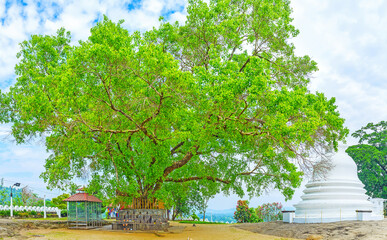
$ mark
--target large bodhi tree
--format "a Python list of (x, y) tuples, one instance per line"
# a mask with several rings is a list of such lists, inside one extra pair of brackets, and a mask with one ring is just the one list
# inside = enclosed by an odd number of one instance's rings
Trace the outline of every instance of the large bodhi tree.
[(143, 33), (130, 33), (121, 26), (122, 22), (114, 23), (106, 18), (91, 29), (90, 38), (70, 46), (70, 34), (61, 28), (55, 36), (32, 35), (31, 39), (22, 43), (16, 68), (17, 80), (9, 91), (1, 94), (1, 122), (13, 124), (12, 133), (19, 144), (31, 138), (43, 137), (50, 156), (46, 161), (45, 172), (41, 175), (51, 188), (67, 189), (75, 178), (86, 177), (89, 181), (88, 189), (110, 199), (125, 198), (128, 202), (134, 197), (169, 199), (169, 192), (184, 184), (218, 183), (217, 188), (226, 193), (234, 192), (242, 196), (244, 189), (252, 195), (257, 195), (269, 187), (278, 189), (289, 199), (300, 184), (304, 169), (310, 169), (314, 163), (308, 160), (309, 154), (316, 150), (322, 152), (337, 145), (348, 133), (332, 99), (328, 99), (321, 93), (311, 93), (307, 88), (310, 75), (317, 70), (316, 63), (307, 56), (297, 57), (289, 40), (299, 33), (292, 24), (291, 9), (287, 0), (213, 0), (207, 4), (200, 0), (190, 0), (187, 10), (187, 21), (182, 25), (161, 21), (160, 27)]
[(387, 121), (382, 121), (376, 124), (372, 123), (368, 123), (368, 124), (352, 134), (352, 136), (359, 139), (359, 144), (350, 146), (346, 151), (354, 160), (358, 167), (358, 174), (359, 178), (364, 184), (368, 195), (374, 198), (387, 198)]

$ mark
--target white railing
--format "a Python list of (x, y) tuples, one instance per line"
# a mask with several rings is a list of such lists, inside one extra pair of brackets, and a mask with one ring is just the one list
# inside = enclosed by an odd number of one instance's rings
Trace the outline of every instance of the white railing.
[[(52, 213), (56, 213), (60, 219), (61, 215), (61, 211), (59, 208), (55, 207), (47, 207), (25, 206), (19, 206), (15, 205), (17, 206), (13, 206), (13, 211), (25, 211), (23, 210), (30, 212), (30, 211), (41, 212)], [(0, 205), (0, 210), (11, 210), (11, 207), (7, 205)]]

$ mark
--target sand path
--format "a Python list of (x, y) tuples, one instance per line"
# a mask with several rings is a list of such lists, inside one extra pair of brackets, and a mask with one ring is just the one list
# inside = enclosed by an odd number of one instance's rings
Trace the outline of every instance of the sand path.
[(194, 227), (190, 224), (171, 223), (172, 227), (169, 232), (165, 233), (164, 232), (154, 233), (127, 233), (120, 231), (96, 230), (81, 230), (59, 229), (46, 229), (24, 230), (21, 234), (30, 238), (28, 239), (45, 240), (51, 239), (72, 240), (80, 239), (111, 240), (119, 240), (123, 239), (130, 240), (148, 240), (152, 239), (173, 240), (181, 239), (182, 240), (222, 240), (226, 239), (239, 240), (285, 240), (284, 238), (254, 233), (252, 232), (236, 228), (231, 225), (222, 224), (216, 225), (197, 225)]

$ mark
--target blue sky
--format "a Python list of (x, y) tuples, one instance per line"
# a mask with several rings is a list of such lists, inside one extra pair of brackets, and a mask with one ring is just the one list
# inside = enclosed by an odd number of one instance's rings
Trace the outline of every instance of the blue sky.
[[(299, 36), (293, 40), (298, 55), (309, 55), (317, 62), (320, 70), (314, 74), (309, 87), (313, 91), (323, 92), (329, 97), (335, 97), (341, 114), (346, 120), (346, 126), (353, 132), (369, 122), (376, 122), (387, 119), (387, 14), (387, 1), (375, 1), (328, 0), (322, 1), (292, 0), (294, 24), (300, 31)], [(17, 62), (18, 43), (29, 38), (30, 34), (54, 34), (58, 28), (63, 27), (72, 32), (72, 41), (84, 40), (88, 37), (90, 28), (105, 14), (114, 21), (125, 19), (124, 27), (131, 31), (139, 30), (143, 31), (158, 26), (158, 19), (160, 15), (166, 16), (167, 20), (184, 22), (185, 18), (187, 1), (169, 0), (122, 1), (118, 0), (101, 1), (89, 0), (66, 1), (0, 0), (0, 89), (5, 92), (15, 80), (14, 67)], [(50, 197), (57, 195), (59, 191), (48, 192), (39, 176), (43, 169), (44, 160), (47, 154), (42, 143), (37, 142), (16, 146), (9, 135), (10, 126), (0, 124), (0, 178), (5, 178), (10, 185), (13, 181), (20, 181), (24, 186), (28, 185), (40, 195), (46, 194)], [(226, 197), (219, 195), (208, 203), (212, 209), (225, 209), (235, 207), (238, 196)], [(277, 191), (270, 191), (262, 197), (251, 199), (251, 205), (255, 206), (264, 202), (285, 201)], [(284, 204), (289, 206), (299, 201), (302, 188), (295, 193), (294, 199)], [(349, 145), (357, 142), (353, 138), (348, 138)]]

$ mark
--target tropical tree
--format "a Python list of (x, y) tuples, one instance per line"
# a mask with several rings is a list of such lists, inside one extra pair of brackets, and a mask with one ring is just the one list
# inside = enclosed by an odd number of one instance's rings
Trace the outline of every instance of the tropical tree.
[(256, 213), (258, 217), (262, 219), (263, 221), (268, 222), (273, 221), (282, 220), (283, 217), (282, 212), (282, 204), (277, 202), (272, 202), (274, 203), (267, 203), (260, 206), (256, 209)]
[(172, 209), (172, 213), (171, 217), (173, 221), (174, 220), (178, 217), (187, 216), (191, 215), (190, 214), (194, 209), (194, 208), (189, 200), (189, 187), (190, 183), (186, 183), (182, 184), (177, 188), (170, 185), (166, 187), (169, 192), (169, 193), (164, 200), (164, 204), (167, 209)]
[(307, 56), (298, 57), (294, 53), (294, 46), (288, 41), (299, 33), (292, 24), (291, 9), (287, 0), (251, 0), (245, 1), (213, 0), (208, 3), (198, 0), (189, 0), (185, 25), (171, 24), (162, 20), (159, 28), (142, 33), (130, 33), (121, 26), (122, 22), (114, 23), (106, 18), (91, 29), (91, 37), (75, 46), (70, 46), (70, 33), (61, 28), (55, 36), (32, 35), (31, 39), (20, 43), (19, 62), (16, 66), (17, 82), (0, 96), (0, 122), (12, 124), (12, 134), (19, 144), (35, 137), (43, 137), (50, 156), (46, 159), (45, 172), (41, 175), (50, 188), (67, 189), (76, 177), (88, 179), (88, 192), (97, 191), (106, 198), (129, 202), (133, 197), (167, 199), (171, 188), (178, 188), (182, 183), (204, 181), (217, 183), (215, 187), (227, 194), (233, 192), (243, 196), (245, 186), (250, 195), (257, 195), (269, 187), (278, 189), (289, 199), (300, 184), (303, 171), (313, 167), (314, 162), (307, 160), (313, 150), (321, 152), (337, 147), (338, 141), (343, 140), (347, 132), (332, 99), (328, 99), (321, 93), (311, 93), (307, 88), (310, 75), (317, 70), (316, 63)]
[(387, 198), (387, 121), (382, 121), (376, 124), (372, 123), (369, 123), (365, 126), (351, 135), (359, 139), (359, 144), (357, 145), (350, 146), (346, 151), (354, 160), (358, 167), (358, 174), (359, 178), (364, 184), (368, 195), (374, 198)]
[(203, 214), (203, 221), (205, 221), (206, 215), (206, 211), (208, 207), (208, 204), (209, 200), (213, 198), (218, 192), (218, 187), (217, 187), (215, 182), (200, 182), (200, 181), (196, 184), (192, 184), (190, 190), (189, 196), (188, 196), (190, 204), (193, 208), (199, 211), (199, 213)]
[(32, 191), (28, 186), (26, 186), (21, 189), (20, 197), (22, 202), (23, 207), (24, 206), (36, 206), (36, 205), (41, 198), (39, 198), (37, 194)]
[(10, 197), (10, 193), (9, 193), (7, 188), (1, 187), (0, 192), (0, 205), (9, 205), (10, 203), (9, 199)]
[(60, 195), (55, 198), (51, 198), (53, 199), (51, 200), (54, 206), (59, 208), (60, 209), (67, 209), (67, 202), (64, 202), (63, 200), (70, 197), (70, 195), (66, 193), (64, 193)]
[(234, 213), (234, 219), (239, 223), (243, 223), (250, 222), (251, 216), (252, 218), (252, 213), (250, 210), (248, 204), (250, 203), (246, 200), (238, 200), (237, 203), (236, 210)]

